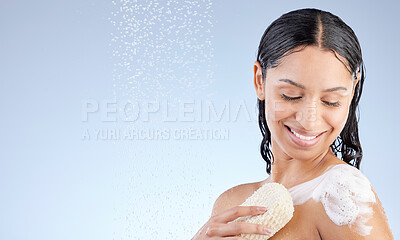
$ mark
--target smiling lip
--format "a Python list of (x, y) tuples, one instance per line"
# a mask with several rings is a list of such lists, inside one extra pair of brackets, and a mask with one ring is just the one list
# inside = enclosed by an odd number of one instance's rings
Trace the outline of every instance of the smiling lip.
[(310, 133), (308, 133), (293, 127), (291, 127), (284, 125), (287, 127), (291, 129), (297, 133), (304, 136), (316, 136), (322, 133), (324, 132), (314, 133), (316, 132)]
[(318, 134), (318, 133), (311, 134), (309, 133), (307, 134), (301, 131), (298, 132), (296, 129), (292, 129), (296, 132), (302, 135), (304, 134), (304, 136), (317, 136), (316, 138), (309, 140), (307, 140), (301, 139), (292, 133), (289, 127), (285, 125), (286, 128), (290, 137), (294, 143), (302, 147), (309, 147), (314, 145), (318, 142), (321, 137), (326, 131)]

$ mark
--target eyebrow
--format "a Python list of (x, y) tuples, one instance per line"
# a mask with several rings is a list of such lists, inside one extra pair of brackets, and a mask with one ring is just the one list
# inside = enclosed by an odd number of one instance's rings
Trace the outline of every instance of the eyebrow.
[[(295, 82), (289, 79), (280, 79), (279, 81), (285, 82), (302, 89), (306, 89), (305, 86)], [(343, 87), (333, 87), (335, 88), (331, 88), (323, 90), (323, 92), (331, 92), (340, 90), (344, 90), (347, 91), (347, 88)]]

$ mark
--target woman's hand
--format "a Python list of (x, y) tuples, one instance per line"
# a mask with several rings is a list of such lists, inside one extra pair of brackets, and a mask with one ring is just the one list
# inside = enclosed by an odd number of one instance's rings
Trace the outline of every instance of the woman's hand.
[(263, 214), (266, 210), (265, 208), (254, 206), (236, 206), (223, 212), (217, 215), (212, 216), (203, 226), (199, 231), (191, 240), (200, 240), (211, 239), (215, 240), (219, 239), (234, 240), (245, 240), (244, 238), (236, 237), (242, 233), (253, 234), (261, 234), (263, 235), (270, 234), (272, 231), (264, 225), (251, 223), (241, 222), (231, 222), (239, 217), (253, 215)]

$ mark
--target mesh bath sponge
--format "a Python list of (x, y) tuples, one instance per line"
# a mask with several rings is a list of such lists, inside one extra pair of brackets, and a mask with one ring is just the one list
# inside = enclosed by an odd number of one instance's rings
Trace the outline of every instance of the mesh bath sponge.
[(294, 210), (293, 201), (291, 196), (287, 189), (281, 184), (277, 183), (266, 183), (261, 187), (254, 192), (245, 202), (240, 205), (243, 206), (262, 206), (267, 208), (267, 211), (263, 214), (251, 216), (240, 217), (231, 222), (247, 222), (251, 223), (262, 224), (270, 228), (273, 232), (269, 235), (249, 234), (241, 234), (241, 237), (250, 240), (266, 240), (270, 238), (287, 224), (293, 216)]

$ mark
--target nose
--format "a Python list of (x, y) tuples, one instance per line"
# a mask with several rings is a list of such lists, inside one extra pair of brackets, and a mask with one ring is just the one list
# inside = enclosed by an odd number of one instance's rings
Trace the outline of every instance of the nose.
[(304, 129), (309, 131), (313, 131), (317, 129), (317, 127), (320, 122), (320, 117), (321, 113), (319, 110), (315, 100), (310, 100), (298, 106), (299, 107), (296, 113), (296, 121), (301, 124)]

